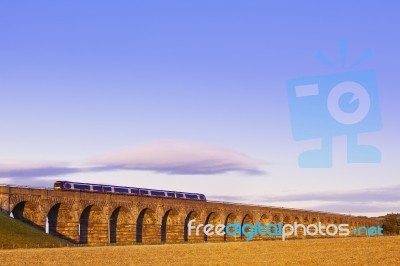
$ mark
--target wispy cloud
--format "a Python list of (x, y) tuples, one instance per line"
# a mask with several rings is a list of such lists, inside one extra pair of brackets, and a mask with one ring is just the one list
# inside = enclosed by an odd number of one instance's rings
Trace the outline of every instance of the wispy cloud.
[(364, 204), (360, 203), (352, 202), (346, 203), (337, 203), (321, 204), (312, 206), (311, 209), (321, 211), (327, 212), (342, 213), (347, 213), (345, 214), (352, 213), (356, 214), (363, 213), (365, 214), (370, 213), (380, 213), (384, 214), (393, 212), (396, 213), (400, 212), (399, 204), (400, 202), (384, 202)]
[(378, 188), (366, 189), (362, 190), (358, 190), (343, 192), (329, 192), (307, 193), (297, 194), (278, 196), (267, 196), (262, 198), (263, 200), (268, 201), (315, 201), (313, 200), (329, 202), (333, 201), (340, 202), (358, 202), (362, 203), (374, 201), (379, 201), (383, 202), (390, 201), (400, 201), (400, 184), (392, 187)]
[[(267, 202), (288, 202), (309, 201), (332, 202), (355, 202), (364, 203), (373, 201), (378, 202), (387, 202), (400, 201), (400, 185), (396, 185), (391, 187), (378, 188), (374, 188), (359, 190), (355, 190), (343, 192), (334, 192), (324, 191), (313, 193), (304, 193), (283, 195), (271, 196), (262, 196), (255, 197), (259, 200)], [(250, 197), (223, 195), (216, 195), (212, 196), (216, 199), (225, 200), (231, 200), (233, 201), (242, 200)], [(256, 196), (250, 196), (253, 198)]]
[(259, 168), (266, 163), (260, 160), (254, 159), (242, 153), (230, 149), (202, 143), (198, 143), (177, 141), (160, 141), (139, 146), (90, 159), (78, 166), (73, 166), (69, 163), (46, 161), (0, 161), (0, 177), (22, 178), (35, 177), (43, 177), (57, 175), (62, 175), (81, 172), (98, 172), (118, 170), (144, 170), (162, 173), (180, 175), (197, 175), (199, 174), (208, 175), (224, 173), (234, 171), (249, 174), (264, 174)]
[(302, 193), (285, 195), (269, 196), (242, 196), (220, 195), (209, 195), (208, 198), (211, 199), (224, 201), (243, 202), (250, 201), (268, 205), (291, 206), (295, 205), (300, 206), (307, 203), (308, 209), (330, 212), (349, 213), (375, 213), (400, 212), (400, 185), (397, 185), (389, 187), (365, 189), (359, 190), (354, 190), (343, 192), (334, 192), (324, 191), (313, 193)]
[(0, 177), (15, 178), (38, 177), (43, 176), (60, 175), (82, 171), (84, 169), (75, 168), (68, 165), (67, 163), (50, 161), (33, 161), (11, 160), (4, 160), (0, 162)]
[(191, 175), (200, 174), (216, 174), (234, 171), (243, 172), (249, 174), (258, 174), (263, 173), (260, 169), (261, 165), (266, 164), (263, 161), (254, 159), (248, 156), (233, 150), (225, 148), (202, 143), (198, 143), (175, 141), (164, 141), (146, 144), (142, 146), (117, 152), (88, 161), (88, 165), (94, 165), (94, 168), (114, 170), (118, 169), (141, 170), (146, 170), (170, 174), (187, 174)]

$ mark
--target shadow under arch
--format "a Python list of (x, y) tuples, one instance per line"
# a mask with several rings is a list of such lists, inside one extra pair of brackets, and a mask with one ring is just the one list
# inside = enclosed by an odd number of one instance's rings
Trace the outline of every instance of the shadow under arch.
[(206, 225), (211, 224), (214, 226), (213, 230), (210, 231), (214, 232), (214, 234), (209, 236), (206, 235), (203, 230), (203, 240), (206, 241), (214, 241), (223, 240), (223, 237), (216, 234), (215, 233), (215, 226), (219, 224), (220, 223), (218, 215), (214, 212), (210, 212), (207, 216), (205, 221), (204, 226), (208, 226)]
[[(281, 219), (280, 215), (275, 213), (276, 214), (272, 214), (271, 213), (272, 219), (271, 223), (275, 225), (276, 226), (278, 226), (281, 221)], [(270, 236), (273, 238), (279, 238), (279, 236), (274, 234), (277, 234), (278, 233), (276, 229), (277, 228), (271, 227), (270, 230), (270, 232), (276, 236)]]
[(79, 223), (79, 243), (83, 244), (94, 243), (109, 243), (108, 224), (106, 221), (106, 218), (104, 217), (100, 208), (94, 205), (88, 205), (82, 212), (80, 216)]
[(163, 216), (162, 220), (161, 229), (161, 242), (170, 242), (168, 241), (175, 242), (181, 240), (182, 235), (180, 223), (179, 219), (179, 215), (177, 211), (173, 209), (168, 209)]
[(286, 224), (291, 224), (292, 218), (289, 216), (285, 216), (283, 220), (283, 225)]
[(278, 214), (274, 214), (276, 215), (273, 215), (272, 222), (273, 223), (277, 225), (278, 225), (278, 224), (281, 220), (280, 221), (280, 216)]
[(80, 217), (79, 224), (79, 243), (84, 244), (88, 243), (88, 233), (89, 219), (90, 211), (92, 207), (92, 204), (84, 209)]
[[(294, 216), (293, 220), (292, 220), (294, 228), (294, 236), (292, 237), (299, 238), (304, 238), (305, 236), (305, 232), (306, 224), (305, 226), (302, 219), (301, 221), (301, 216), (296, 216), (298, 215)], [(296, 229), (295, 223), (296, 224), (298, 225)]]
[(36, 205), (33, 203), (29, 201), (22, 201), (15, 205), (11, 212), (12, 216), (15, 219), (19, 220), (42, 231), (45, 231), (45, 220), (40, 217), (38, 217), (39, 212)]
[(136, 225), (136, 242), (139, 243), (154, 243), (159, 242), (160, 236), (160, 231), (158, 227), (156, 224), (155, 212), (152, 210), (148, 208), (144, 208), (139, 214)]
[(242, 232), (241, 237), (242, 241), (244, 238), (245, 240), (247, 236), (244, 234), (250, 233), (250, 232), (252, 229), (248, 227), (247, 227), (243, 229), (243, 226), (246, 224), (250, 224), (252, 226), (254, 225), (253, 218), (248, 214), (246, 214), (243, 218), (242, 220), (241, 227)]
[(53, 205), (49, 211), (47, 217), (48, 217), (49, 233), (49, 234), (60, 237), (61, 235), (58, 230), (57, 225), (58, 227), (58, 219), (59, 211), (61, 204), (62, 203), (58, 203), (54, 205)]
[(321, 225), (326, 225), (326, 219), (322, 218), (320, 218), (318, 222), (318, 224), (321, 223)]
[(124, 207), (120, 206), (115, 208), (110, 217), (109, 222), (109, 231), (110, 243), (130, 243), (134, 242), (133, 233), (134, 224), (129, 214), (129, 210)]
[(199, 223), (200, 225), (199, 214), (195, 211), (190, 211), (187, 215), (185, 219), (183, 231), (184, 231), (184, 241), (191, 241), (191, 240), (195, 241), (199, 241), (203, 240), (202, 236), (201, 235), (197, 236), (195, 230), (190, 232), (189, 231), (188, 227), (189, 223), (192, 220), (196, 220), (192, 223), (192, 227), (193, 226), (196, 228)]
[[(272, 222), (268, 215), (269, 214), (263, 214), (260, 218), (260, 222), (262, 226), (266, 227)], [(260, 234), (258, 238), (264, 240), (271, 237), (269, 234), (270, 228), (267, 229), (265, 228), (260, 231), (266, 235), (262, 235)], [(267, 231), (268, 229), (268, 233)]]
[[(238, 216), (233, 213), (229, 213), (226, 218), (224, 223), (225, 227), (230, 224), (235, 224), (233, 223), (238, 222), (237, 217)], [(224, 241), (234, 241), (238, 239), (239, 235), (237, 234), (236, 234), (233, 236), (227, 235), (225, 232), (224, 237)], [(234, 229), (233, 227), (231, 230), (228, 230), (233, 233)]]
[(60, 203), (55, 203), (50, 209), (47, 215), (48, 221), (49, 234), (53, 235), (66, 240), (74, 243), (78, 243), (75, 238), (77, 233), (76, 230), (76, 220), (73, 224), (74, 219), (70, 209), (67, 205)]

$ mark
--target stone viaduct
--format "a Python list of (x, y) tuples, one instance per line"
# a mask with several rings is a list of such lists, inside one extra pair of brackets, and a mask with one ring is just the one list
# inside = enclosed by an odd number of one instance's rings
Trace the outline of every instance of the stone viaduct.
[(264, 225), (282, 222), (283, 224), (296, 222), (306, 224), (316, 223), (327, 224), (337, 224), (344, 223), (349, 224), (350, 229), (362, 226), (376, 226), (381, 224), (373, 219), (330, 213), (263, 206), (218, 202), (174, 199), (94, 192), (71, 191), (9, 186), (0, 186), (0, 207), (2, 211), (12, 215), (16, 219), (20, 219), (49, 233), (66, 239), (74, 243), (89, 244), (124, 243), (143, 243), (219, 241), (231, 241), (240, 240), (246, 236), (226, 236), (213, 235), (208, 237), (203, 234), (197, 235), (188, 233), (187, 226), (189, 220), (195, 219), (197, 224), (227, 224), (236, 222), (254, 224), (260, 222)]

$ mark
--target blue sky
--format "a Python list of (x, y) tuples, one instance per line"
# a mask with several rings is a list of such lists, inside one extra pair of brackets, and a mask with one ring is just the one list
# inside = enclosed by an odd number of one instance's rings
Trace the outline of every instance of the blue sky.
[[(49, 186), (57, 179), (201, 192), (216, 200), (226, 200), (357, 214), (374, 215), (400, 211), (399, 206), (400, 183), (398, 178), (399, 132), (398, 114), (400, 54), (399, 4), (370, 1), (360, 4), (343, 1), (299, 3), (295, 1), (268, 2), (263, 1), (71, 1), (37, 1), (24, 3), (6, 2), (0, 3), (0, 182)], [(374, 69), (377, 77), (380, 110), (383, 127), (380, 131), (361, 134), (358, 141), (379, 147), (383, 160), (377, 164), (347, 164), (346, 159), (346, 136), (335, 137), (333, 141), (333, 167), (316, 169), (299, 168), (297, 161), (300, 152), (320, 146), (319, 140), (293, 141), (286, 83), (291, 78), (364, 70)], [(340, 65), (339, 42), (345, 38), (348, 42), (346, 65), (332, 68), (315, 59), (319, 51)], [(372, 57), (355, 67), (349, 67), (367, 49), (372, 50)]]

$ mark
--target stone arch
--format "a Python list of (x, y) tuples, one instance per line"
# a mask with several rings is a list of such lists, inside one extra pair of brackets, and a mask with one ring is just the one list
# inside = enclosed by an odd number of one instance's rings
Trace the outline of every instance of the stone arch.
[(57, 227), (59, 226), (58, 215), (60, 209), (61, 203), (56, 203), (58, 204), (53, 205), (50, 209), (47, 216), (48, 218), (48, 219), (49, 234), (60, 237), (62, 235), (59, 233), (59, 229)]
[[(271, 217), (270, 223), (276, 225), (277, 227), (280, 221), (280, 216), (277, 214), (272, 214)], [(272, 227), (270, 229), (269, 227), (269, 231), (272, 233), (275, 233), (275, 229), (276, 228)], [(276, 238), (275, 236), (274, 238)]]
[[(274, 217), (269, 216), (266, 214), (262, 214), (259, 221), (260, 222), (262, 226), (267, 226), (272, 223), (272, 218)], [(268, 234), (267, 233), (267, 229), (263, 229), (262, 231), (265, 235), (266, 236), (258, 235), (257, 238), (260, 239), (264, 239), (272, 237)]]
[(181, 225), (179, 213), (174, 209), (168, 209), (163, 216), (162, 220), (161, 229), (161, 242), (176, 242), (182, 240), (182, 227)]
[(251, 224), (249, 225), (254, 226), (254, 224), (253, 217), (251, 215), (247, 214), (243, 217), (241, 224), (242, 233), (241, 235), (241, 239), (244, 240), (247, 238), (244, 234), (245, 233), (250, 233), (251, 229), (252, 228), (247, 227), (244, 229), (243, 230), (243, 225), (247, 224)]
[(368, 227), (362, 223), (358, 222), (357, 222), (355, 227), (353, 228), (351, 228), (357, 230), (357, 236), (367, 236), (367, 233)]
[[(351, 232), (353, 229), (357, 229), (357, 222), (355, 220), (351, 219), (352, 220), (348, 220), (349, 228)], [(358, 234), (349, 234), (353, 236), (358, 236)]]
[(12, 217), (37, 228), (43, 231), (44, 231), (45, 223), (46, 223), (45, 218), (41, 213), (39, 209), (38, 205), (30, 201), (22, 201), (16, 204), (15, 204), (11, 212)]
[(320, 222), (321, 226), (325, 226), (325, 229), (320, 231), (322, 231), (322, 233), (321, 235), (319, 231), (318, 233), (319, 236), (324, 236), (323, 234), (325, 233), (325, 237), (328, 234), (326, 234), (327, 218), (325, 217), (320, 217), (317, 226), (318, 224), (318, 227)]
[[(234, 213), (230, 213), (226, 216), (224, 225), (227, 226), (229, 224), (233, 224), (238, 222), (238, 217)], [(225, 234), (224, 236), (224, 240), (227, 241), (235, 241), (239, 239), (240, 239), (238, 234), (236, 234), (233, 236), (232, 236)], [(234, 229), (233, 229), (229, 231), (232, 232), (233, 232)]]
[(275, 214), (276, 215), (273, 215), (272, 219), (272, 223), (276, 224), (276, 225), (280, 222), (280, 218), (279, 215)]
[[(215, 232), (215, 226), (222, 223), (220, 220), (220, 218), (217, 213), (213, 212), (210, 212), (207, 216), (205, 221), (204, 226), (206, 226), (209, 224), (210, 224), (214, 226), (212, 232)], [(214, 233), (213, 235), (207, 236), (207, 235), (203, 233), (203, 237), (204, 241), (214, 241), (223, 240), (224, 238)]]
[(267, 214), (262, 214), (264, 215), (261, 215), (260, 219), (261, 225), (265, 226), (272, 222), (270, 218), (269, 219)]
[[(298, 227), (294, 229), (298, 229), (295, 232), (296, 236), (293, 236), (297, 238), (301, 238), (305, 237), (304, 234), (305, 233), (304, 230), (303, 226), (296, 226)], [(293, 219), (293, 226), (295, 226), (295, 224), (300, 224), (306, 226), (303, 219), (302, 221), (300, 216), (295, 216)]]
[[(282, 225), (288, 224), (292, 224), (292, 217), (289, 215), (285, 215), (287, 216), (284, 216), (282, 223)], [(290, 232), (291, 230), (290, 228), (286, 228), (285, 232)], [(288, 234), (287, 238), (293, 238), (294, 236), (295, 235), (291, 235), (289, 236)]]
[(136, 242), (139, 243), (155, 243), (159, 242), (160, 238), (160, 232), (158, 224), (157, 226), (157, 221), (155, 212), (152, 209), (148, 208), (144, 208), (140, 213), (137, 220), (136, 227)]
[(291, 224), (291, 222), (292, 218), (288, 215), (286, 216), (285, 216), (282, 222), (284, 224)]
[(95, 205), (90, 205), (85, 207), (82, 212), (79, 219), (79, 243), (85, 244), (92, 243), (109, 243), (108, 227), (108, 223), (106, 217), (104, 216), (101, 208)]
[(78, 234), (78, 222), (75, 217), (74, 213), (68, 205), (63, 203), (55, 203), (50, 209), (47, 214), (49, 231), (49, 234), (74, 242), (76, 242), (76, 237)]
[(191, 210), (186, 216), (184, 226), (184, 241), (199, 241), (203, 240), (203, 238), (202, 234), (196, 235), (196, 229), (189, 231), (188, 229), (188, 225), (191, 220), (195, 220), (192, 224), (195, 228), (198, 226), (197, 225), (201, 224), (200, 216), (198, 213), (198, 212)]
[(313, 217), (311, 221), (311, 223), (317, 225), (318, 221), (319, 220), (315, 217)]
[[(318, 226), (318, 219), (316, 217), (312, 217), (314, 218), (311, 218), (311, 222), (308, 224), (314, 224), (312, 225)], [(315, 233), (317, 231), (314, 226), (310, 226), (312, 227), (309, 227), (308, 232)]]
[(133, 243), (134, 239), (133, 232), (134, 224), (131, 214), (130, 216), (130, 211), (126, 208), (122, 206), (118, 206), (118, 207), (114, 209), (110, 217), (109, 221), (109, 225), (110, 243)]

